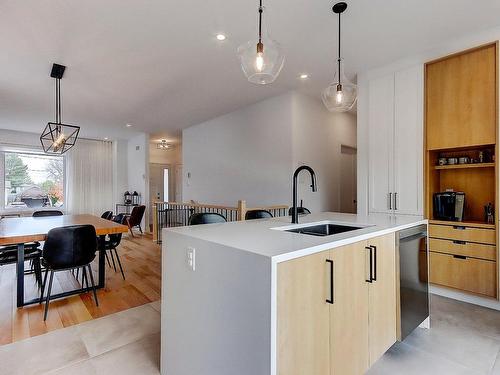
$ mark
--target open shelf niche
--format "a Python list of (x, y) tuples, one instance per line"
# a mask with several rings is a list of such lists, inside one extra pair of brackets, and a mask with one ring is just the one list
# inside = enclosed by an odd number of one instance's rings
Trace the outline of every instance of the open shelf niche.
[[(496, 187), (495, 180), (496, 176), (495, 145), (482, 145), (472, 147), (451, 149), (433, 150), (428, 150), (428, 161), (429, 165), (428, 174), (429, 179), (428, 190), (428, 208), (429, 218), (433, 219), (433, 205), (432, 198), (434, 193), (447, 191), (464, 192), (465, 196), (464, 222), (479, 223), (485, 223), (484, 206), (491, 202), (496, 207)], [(476, 162), (473, 163), (463, 164), (443, 165), (441, 167), (438, 163), (439, 158), (459, 158), (461, 157), (467, 157)], [(479, 162), (479, 155), (481, 152), (483, 156), (483, 162)]]

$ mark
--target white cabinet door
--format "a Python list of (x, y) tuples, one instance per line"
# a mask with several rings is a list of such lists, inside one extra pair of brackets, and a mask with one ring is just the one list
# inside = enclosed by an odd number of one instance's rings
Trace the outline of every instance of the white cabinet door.
[(392, 191), (393, 172), (392, 172), (394, 121), (394, 75), (389, 75), (369, 81), (368, 106), (368, 134), (369, 142), (368, 146), (369, 164), (369, 213), (389, 213), (392, 209), (392, 203), (390, 197)]
[(420, 215), (423, 213), (423, 115), (423, 66), (417, 66), (409, 69), (396, 72), (394, 84), (394, 158), (394, 185), (393, 190), (394, 198), (393, 207), (396, 213)]

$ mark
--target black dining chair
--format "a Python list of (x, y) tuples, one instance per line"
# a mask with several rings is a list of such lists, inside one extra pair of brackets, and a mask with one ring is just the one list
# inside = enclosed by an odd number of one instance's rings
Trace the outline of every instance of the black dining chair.
[[(25, 261), (30, 261), (32, 265), (32, 269), (25, 272), (27, 274), (34, 273), (36, 282), (41, 286), (42, 284), (41, 251), (36, 244), (32, 243), (33, 244), (26, 244), (24, 251), (24, 257)], [(17, 245), (11, 246), (0, 246), (0, 266), (17, 263), (18, 258), (17, 249)]]
[(108, 220), (111, 220), (113, 217), (113, 212), (111, 211), (105, 211), (101, 216), (101, 218)]
[(206, 224), (219, 223), (223, 223), (227, 221), (225, 217), (223, 215), (216, 213), (195, 213), (190, 216), (188, 221), (188, 225), (197, 225)]
[[(87, 280), (87, 269), (96, 304), (99, 307), (97, 296), (91, 265), (96, 256), (97, 246), (97, 237), (95, 229), (92, 225), (75, 225), (51, 229), (48, 233), (42, 252), (42, 263), (46, 269), (44, 280), (42, 284), (40, 302), (41, 304), (44, 297), (44, 293), (47, 283), (47, 278), (50, 271), (50, 277), (47, 292), (44, 316), (44, 322), (47, 318), (53, 281), (55, 272), (82, 268), (83, 277)], [(84, 287), (82, 281), (82, 292), (84, 292)]]
[[(106, 257), (108, 261), (109, 266), (109, 259), (107, 253), (109, 250), (111, 257), (112, 261), (115, 272), (117, 271), (114, 257), (116, 256), (117, 261), (123, 278), (125, 280), (124, 272), (117, 249), (121, 242), (122, 236), (122, 232), (117, 234), (112, 234), (108, 235), (109, 239), (105, 240), (103, 244), (104, 248), (106, 252)], [(120, 224), (125, 224), (126, 215), (122, 214), (117, 214), (113, 221)], [(114, 255), (112, 254), (114, 250)]]
[[(304, 207), (297, 207), (298, 214), (301, 215), (307, 214), (311, 214), (311, 211), (308, 209)], [(290, 207), (288, 213), (289, 216), (291, 216), (293, 211), (293, 207)]]
[(144, 205), (141, 205), (133, 207), (132, 211), (130, 215), (126, 217), (125, 223), (129, 228), (130, 233), (132, 237), (134, 237), (133, 228), (137, 226), (141, 234), (143, 233), (141, 226), (141, 222), (143, 218), (145, 211), (146, 207)]
[(59, 210), (39, 210), (41, 211), (37, 211), (33, 212), (32, 216), (35, 217), (41, 217), (58, 216), (62, 216), (63, 214), (64, 213)]
[(245, 216), (245, 220), (261, 219), (266, 218), (271, 218), (274, 216), (268, 211), (263, 209), (259, 209), (257, 210), (251, 210), (246, 212)]

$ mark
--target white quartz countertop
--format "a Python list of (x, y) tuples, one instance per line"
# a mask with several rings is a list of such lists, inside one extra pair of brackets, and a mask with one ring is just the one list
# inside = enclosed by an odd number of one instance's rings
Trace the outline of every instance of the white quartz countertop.
[[(327, 212), (323, 213), (312, 214), (299, 217), (299, 224), (291, 224), (289, 216), (276, 218), (202, 225), (163, 229), (163, 235), (166, 239), (170, 231), (191, 237), (273, 258), (273, 261), (279, 262), (368, 239), (377, 236), (405, 229), (422, 224), (427, 224), (427, 220), (417, 216), (404, 216), (376, 215), (362, 216), (354, 214), (333, 213)], [(359, 226), (363, 228), (323, 237), (284, 231), (283, 229), (298, 227), (318, 222), (330, 222), (336, 224)]]

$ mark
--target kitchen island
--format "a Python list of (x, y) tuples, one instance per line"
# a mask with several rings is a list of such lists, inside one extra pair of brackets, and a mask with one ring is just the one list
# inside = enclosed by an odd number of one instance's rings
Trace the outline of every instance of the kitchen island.
[[(300, 217), (300, 224), (290, 224), (289, 217), (164, 229), (162, 280), (162, 375), (235, 375), (362, 374), (398, 339), (398, 305), (399, 285), (395, 232), (428, 223), (421, 218), (406, 216), (363, 216), (333, 213), (321, 213)], [(317, 228), (330, 227), (336, 230), (346, 226), (353, 230), (325, 236), (296, 232), (312, 224)]]

